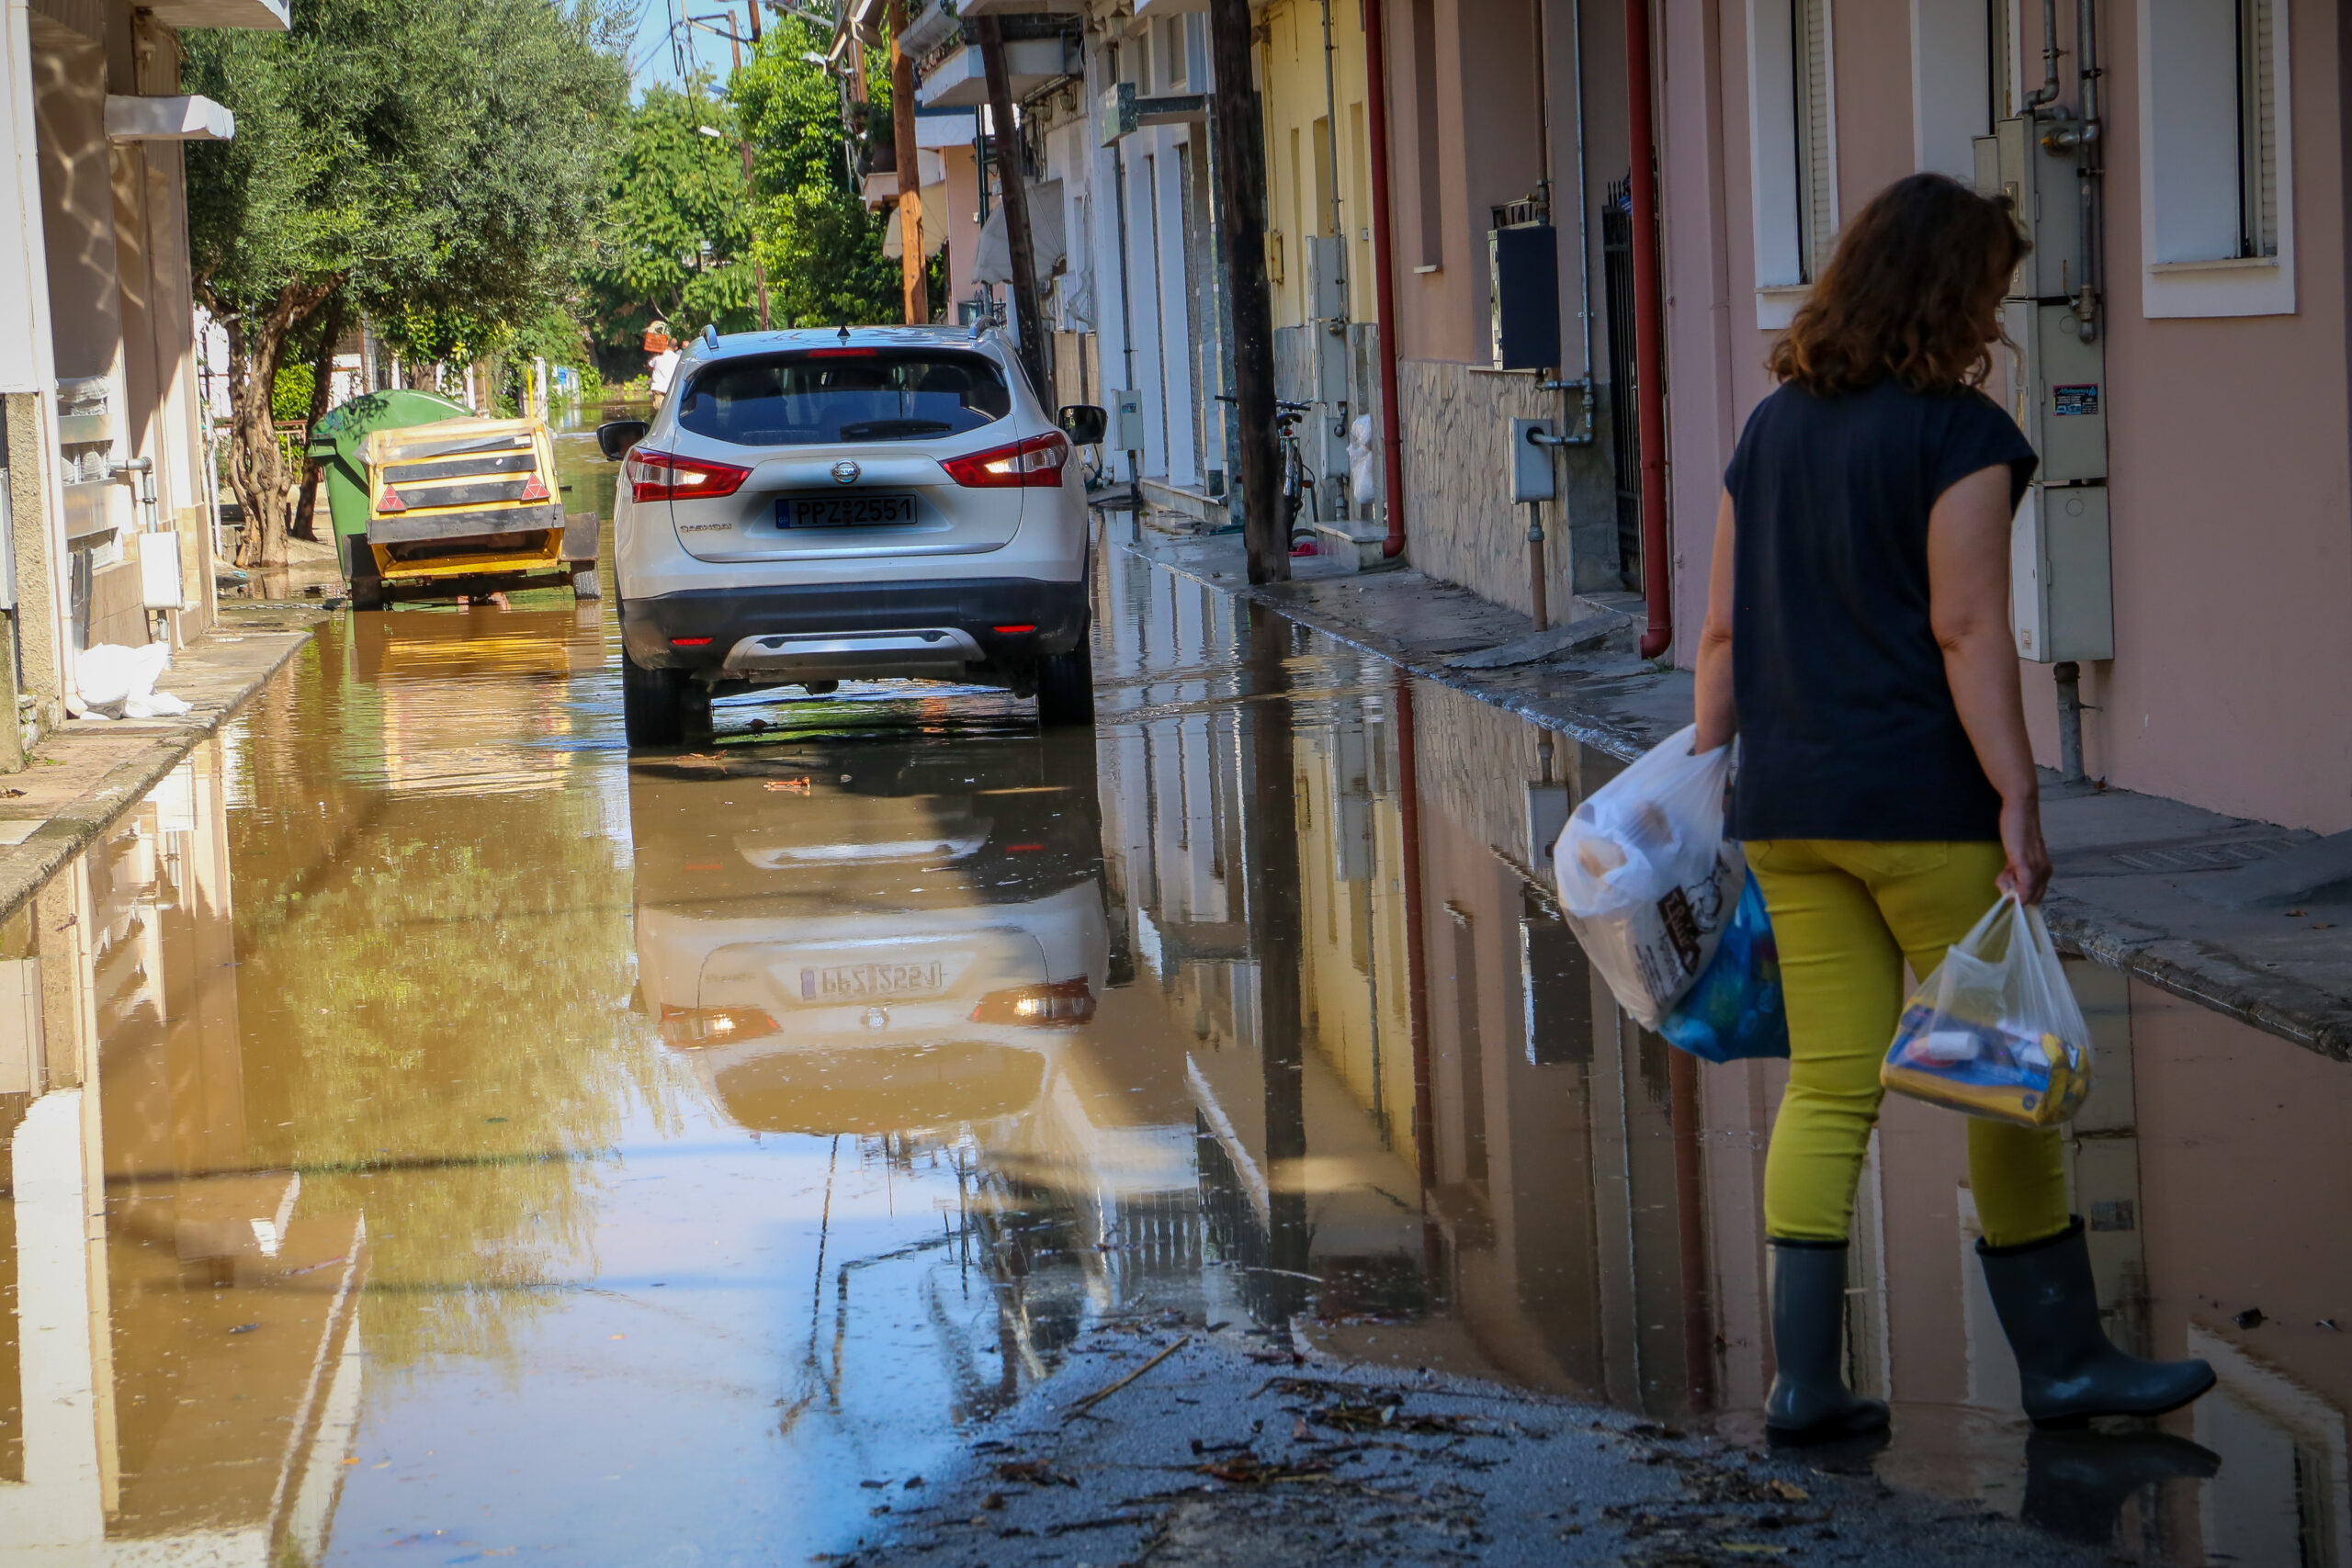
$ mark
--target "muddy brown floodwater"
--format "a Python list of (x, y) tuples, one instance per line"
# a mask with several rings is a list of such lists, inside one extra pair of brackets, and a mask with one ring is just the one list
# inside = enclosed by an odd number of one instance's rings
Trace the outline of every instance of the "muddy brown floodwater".
[[(1013, 698), (891, 684), (720, 711), (716, 745), (633, 759), (621, 748), (609, 607), (550, 598), (505, 611), (406, 609), (334, 623), (266, 693), (0, 932), (0, 1562), (76, 1562), (152, 1548), (156, 1561), (682, 1563), (800, 1561), (872, 1529), (866, 1480), (947, 1466), (968, 1431), (1049, 1371), (1092, 1321), (1141, 1308), (1283, 1327), (1365, 1360), (1484, 1374), (1754, 1437), (1767, 1378), (1758, 1191), (1777, 1073), (1758, 1065), (1685, 1073), (1609, 1004), (1532, 867), (1559, 815), (1614, 763), (1117, 550), (1105, 550), (1099, 608), (1100, 731), (1043, 738)], [(1851, 1299), (1852, 1378), (1897, 1410), (1881, 1475), (2165, 1563), (2342, 1564), (2352, 1551), (2346, 1068), (2091, 967), (2075, 968), (2101, 1056), (2070, 1160), (2115, 1336), (2143, 1349), (2214, 1360), (2220, 1390), (2157, 1431), (2030, 1440), (2011, 1367), (1976, 1275), (1961, 1123), (1925, 1106), (1892, 1103), (1864, 1178)]]

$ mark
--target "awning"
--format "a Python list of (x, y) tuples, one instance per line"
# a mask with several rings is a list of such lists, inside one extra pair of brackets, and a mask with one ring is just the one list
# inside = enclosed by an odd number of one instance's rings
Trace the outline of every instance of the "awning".
[[(1066, 260), (1066, 230), (1063, 181), (1057, 179), (1027, 185), (1028, 209), (1037, 286), (1043, 289)], [(992, 210), (976, 243), (971, 276), (977, 282), (1009, 283), (1012, 276), (1001, 203)]]
[(200, 96), (143, 96), (109, 94), (106, 97), (105, 124), (109, 141), (231, 141), (236, 132), (233, 114), (220, 103)]
[(146, 7), (156, 20), (180, 29), (201, 28), (225, 28), (286, 31), (290, 26), (288, 0), (147, 0)]
[[(949, 227), (945, 216), (947, 197), (944, 181), (923, 186), (919, 193), (924, 217), (922, 227), (924, 254), (927, 260), (938, 256), (945, 247)], [(896, 261), (903, 256), (902, 225), (895, 212), (889, 216), (881, 254), (886, 259)]]

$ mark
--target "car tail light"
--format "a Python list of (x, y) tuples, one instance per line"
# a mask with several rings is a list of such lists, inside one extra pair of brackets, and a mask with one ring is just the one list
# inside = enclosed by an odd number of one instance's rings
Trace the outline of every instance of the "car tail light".
[(382, 491), (376, 509), (379, 514), (389, 514), (406, 511), (407, 505), (396, 490), (387, 486)]
[(630, 453), (624, 468), (631, 486), (632, 500), (638, 503), (668, 500), (684, 501), (723, 498), (736, 492), (751, 474), (749, 468), (686, 457), (639, 448)]
[(779, 1027), (772, 1016), (763, 1010), (752, 1007), (701, 1009), (663, 1006), (658, 1026), (664, 1043), (673, 1046), (686, 1047), (720, 1043), (775, 1033)]
[(943, 467), (956, 484), (969, 488), (1058, 488), (1071, 447), (1067, 436), (1057, 431), (983, 452), (941, 461)]
[(1023, 986), (985, 994), (968, 1017), (977, 1023), (1039, 1027), (1066, 1027), (1084, 1023), (1093, 1017), (1096, 1005), (1086, 978), (1080, 977), (1060, 982)]

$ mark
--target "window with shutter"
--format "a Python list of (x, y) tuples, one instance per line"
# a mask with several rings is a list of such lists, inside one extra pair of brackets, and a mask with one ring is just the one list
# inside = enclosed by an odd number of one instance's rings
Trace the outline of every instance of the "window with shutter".
[(2240, 107), (2239, 177), (2243, 218), (2239, 254), (2243, 257), (2267, 257), (2278, 254), (2278, 166), (2277, 163), (2275, 0), (2237, 0)]
[(2143, 310), (2151, 317), (2282, 314), (2295, 311), (2290, 12), (2286, 0), (2138, 0)]
[(1754, 224), (1758, 325), (1769, 331), (1787, 325), (1804, 290), (1826, 262), (1836, 235), (1838, 214), (1834, 96), (1833, 0), (1747, 0), (1752, 220)]
[(1812, 282), (1826, 264), (1834, 244), (1836, 225), (1836, 175), (1832, 110), (1829, 0), (1789, 0), (1792, 10), (1792, 61), (1797, 161), (1797, 211), (1804, 281)]

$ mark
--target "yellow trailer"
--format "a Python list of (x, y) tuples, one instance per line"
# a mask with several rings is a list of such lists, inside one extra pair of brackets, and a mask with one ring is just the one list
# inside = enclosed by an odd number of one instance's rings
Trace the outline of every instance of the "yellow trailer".
[(355, 608), (379, 608), (390, 602), (570, 586), (581, 600), (599, 597), (596, 561), (598, 520), (594, 512), (566, 516), (548, 429), (543, 422), (530, 419), (456, 418), (369, 431), (363, 439), (367, 510), (364, 531), (345, 535), (345, 564)]

